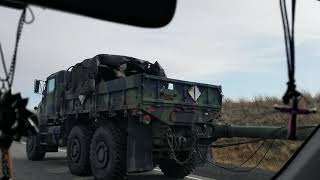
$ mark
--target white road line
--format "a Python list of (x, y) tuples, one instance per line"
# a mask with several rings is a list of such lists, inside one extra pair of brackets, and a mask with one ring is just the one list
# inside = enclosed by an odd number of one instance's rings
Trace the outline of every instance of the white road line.
[(202, 179), (189, 176), (186, 176), (186, 178), (197, 180), (204, 180)]
[(58, 151), (62, 152), (66, 152), (66, 149), (60, 149), (59, 147)]
[[(205, 180), (203, 179), (202, 179), (190, 176), (186, 176), (186, 178), (197, 180)], [(160, 172), (161, 172), (161, 170), (157, 168), (156, 168), (153, 170)]]
[(152, 170), (154, 170), (160, 172), (162, 171), (156, 168)]

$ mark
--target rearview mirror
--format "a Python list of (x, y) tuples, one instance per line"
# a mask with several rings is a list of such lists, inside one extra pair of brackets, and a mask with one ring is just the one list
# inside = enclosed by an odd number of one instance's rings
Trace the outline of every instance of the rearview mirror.
[(2, 5), (14, 8), (24, 8), (26, 4), (34, 5), (46, 8), (58, 10), (82, 15), (109, 21), (131, 25), (143, 27), (154, 28), (162, 27), (168, 24), (171, 20), (175, 12), (176, 4), (176, 0), (141, 0), (137, 1), (131, 0), (90, 0), (92, 1), (84, 0), (52, 0), (48, 1), (44, 0), (32, 0), (24, 1), (26, 0), (2, 1), (0, 0), (0, 5)]
[[(42, 94), (43, 93), (44, 81), (40, 80), (34, 80), (34, 93), (38, 94)], [(42, 81), (42, 85), (41, 83)]]
[(38, 94), (40, 91), (40, 80), (35, 80), (34, 83), (34, 93)]

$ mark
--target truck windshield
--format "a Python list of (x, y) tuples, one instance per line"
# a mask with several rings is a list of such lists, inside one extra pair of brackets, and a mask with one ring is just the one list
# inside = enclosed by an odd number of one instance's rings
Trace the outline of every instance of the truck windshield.
[(48, 89), (47, 93), (51, 93), (55, 88), (55, 79), (52, 79), (48, 80), (47, 91)]

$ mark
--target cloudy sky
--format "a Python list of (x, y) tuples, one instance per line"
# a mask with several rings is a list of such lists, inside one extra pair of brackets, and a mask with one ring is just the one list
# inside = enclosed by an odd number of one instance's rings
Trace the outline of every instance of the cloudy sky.
[[(169, 77), (178, 79), (222, 85), (224, 95), (231, 98), (250, 97), (261, 95), (281, 96), (286, 89), (287, 74), (286, 69), (282, 27), (278, 0), (259, 1), (255, 0), (183, 0), (179, 0), (174, 20), (166, 27), (159, 29), (146, 29), (97, 20), (36, 7), (32, 7), (36, 18), (33, 24), (24, 26), (18, 57), (18, 61), (14, 85), (14, 92), (21, 91), (24, 97), (31, 97), (29, 107), (36, 105), (42, 96), (33, 94), (33, 79), (45, 79), (49, 74), (68, 67), (76, 63), (100, 53), (127, 55), (151, 61), (159, 61), (166, 70)], [(296, 26), (297, 76), (298, 88), (306, 90), (314, 94), (320, 91), (320, 63), (319, 59), (320, 53), (320, 2), (313, 0), (298, 1)], [(4, 49), (5, 57), (8, 63), (12, 56), (17, 22), (20, 15), (20, 11), (0, 7), (0, 40)], [(1, 68), (0, 73), (4, 75)]]

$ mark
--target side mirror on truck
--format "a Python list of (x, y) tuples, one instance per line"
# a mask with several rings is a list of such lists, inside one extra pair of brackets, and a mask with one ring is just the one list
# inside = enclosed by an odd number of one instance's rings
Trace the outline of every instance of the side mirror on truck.
[(34, 80), (34, 93), (38, 94), (42, 94), (42, 90), (40, 86), (40, 80)]

